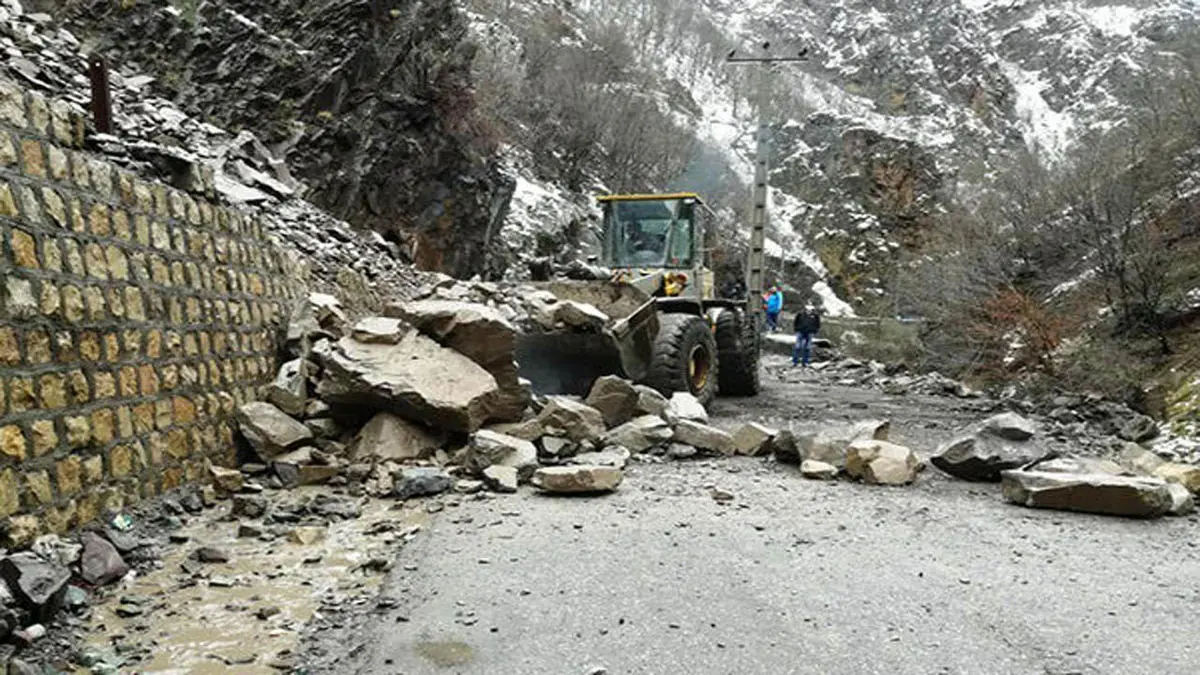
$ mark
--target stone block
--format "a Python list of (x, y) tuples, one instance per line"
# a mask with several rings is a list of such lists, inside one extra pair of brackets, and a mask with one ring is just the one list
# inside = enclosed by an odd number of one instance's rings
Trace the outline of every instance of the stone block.
[(32, 269), (40, 269), (37, 241), (33, 234), (20, 230), (12, 230), (11, 245), (14, 262), (17, 266)]
[(41, 456), (49, 453), (57, 447), (58, 443), (58, 437), (52, 420), (38, 420), (30, 423), (30, 439), (34, 456)]
[(8, 425), (0, 428), (0, 452), (6, 457), (16, 461), (23, 461), (27, 454), (27, 439), (23, 430), (18, 425)]
[(56, 462), (56, 480), (60, 494), (67, 495), (72, 495), (80, 491), (82, 487), (81, 476), (82, 462), (78, 456), (69, 456)]

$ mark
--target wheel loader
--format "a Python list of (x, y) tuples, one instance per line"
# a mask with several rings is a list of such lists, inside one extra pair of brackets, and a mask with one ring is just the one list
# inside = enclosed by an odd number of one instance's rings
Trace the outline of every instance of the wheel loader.
[[(593, 305), (611, 319), (601, 331), (568, 331), (524, 334), (518, 341), (516, 355), (520, 371), (538, 393), (587, 393), (596, 377), (612, 373), (650, 386), (668, 396), (675, 391), (691, 392), (706, 406), (716, 394), (747, 397), (758, 393), (762, 316), (757, 292), (738, 298), (717, 298), (711, 257), (717, 244), (716, 215), (695, 192), (651, 195), (608, 195), (597, 198), (603, 212), (601, 252), (593, 279), (552, 281), (537, 284), (561, 299)], [(761, 270), (761, 247), (751, 247), (749, 268)]]

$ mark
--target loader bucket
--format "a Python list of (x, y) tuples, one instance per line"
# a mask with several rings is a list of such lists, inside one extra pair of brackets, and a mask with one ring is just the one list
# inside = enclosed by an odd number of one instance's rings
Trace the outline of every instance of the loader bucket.
[(618, 375), (638, 382), (647, 376), (653, 353), (653, 343), (658, 331), (658, 318), (654, 300), (641, 291), (631, 286), (600, 281), (552, 282), (534, 285), (550, 291), (562, 300), (572, 300), (593, 305), (612, 318), (599, 332), (574, 330), (527, 333), (517, 336), (516, 353), (520, 376), (530, 381), (535, 392), (541, 394), (567, 394), (586, 395), (596, 378), (606, 375)]

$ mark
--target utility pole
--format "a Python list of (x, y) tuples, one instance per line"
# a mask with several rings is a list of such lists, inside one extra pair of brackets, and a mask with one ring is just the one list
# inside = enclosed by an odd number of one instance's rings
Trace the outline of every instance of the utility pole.
[(747, 314), (756, 315), (761, 312), (761, 297), (765, 289), (765, 231), (767, 223), (767, 205), (769, 194), (769, 152), (770, 132), (767, 116), (768, 97), (767, 77), (771, 64), (805, 61), (806, 49), (802, 49), (796, 56), (770, 56), (770, 42), (763, 42), (761, 46), (762, 56), (739, 56), (736, 49), (727, 55), (726, 64), (756, 64), (760, 66), (757, 79), (758, 114), (759, 118), (756, 139), (754, 182), (752, 188), (751, 232), (750, 251), (747, 273)]

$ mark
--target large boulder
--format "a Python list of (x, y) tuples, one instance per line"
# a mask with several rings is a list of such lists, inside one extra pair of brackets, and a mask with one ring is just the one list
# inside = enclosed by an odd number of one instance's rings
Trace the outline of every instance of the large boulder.
[(904, 485), (914, 482), (920, 469), (920, 461), (912, 450), (906, 447), (886, 441), (870, 440), (857, 440), (850, 444), (847, 451), (845, 469), (849, 476), (860, 479), (869, 484), (890, 485)]
[(1009, 470), (1002, 473), (1002, 488), (1005, 499), (1012, 503), (1028, 507), (1053, 509), (1142, 518), (1161, 517), (1175, 505), (1167, 482), (1159, 478), (1112, 475), (1108, 474), (1052, 472), (1036, 470)]
[(1153, 476), (1158, 469), (1166, 463), (1162, 458), (1139, 445), (1131, 442), (1127, 442), (1118, 456), (1116, 461), (1124, 468), (1134, 473), (1142, 475)]
[(536, 419), (545, 428), (554, 428), (561, 429), (567, 437), (577, 442), (598, 440), (606, 433), (605, 419), (600, 411), (585, 404), (565, 396), (552, 396)]
[(693, 395), (687, 392), (673, 392), (668, 405), (667, 412), (669, 417), (676, 420), (687, 420), (707, 424), (709, 420), (708, 414), (702, 403)]
[(31, 552), (22, 552), (10, 555), (0, 560), (0, 577), (7, 586), (18, 603), (32, 614), (36, 622), (43, 622), (50, 620), (60, 608), (71, 574), (70, 570), (60, 563), (48, 561)]
[(700, 450), (727, 455), (733, 454), (734, 448), (734, 439), (728, 432), (691, 420), (681, 419), (677, 424), (671, 440), (677, 443), (692, 446)]
[(497, 465), (511, 467), (516, 470), (520, 481), (525, 483), (539, 466), (537, 448), (532, 442), (485, 429), (477, 432), (472, 438), (467, 453), (467, 465), (477, 472), (482, 472), (488, 467)]
[(515, 360), (516, 328), (498, 310), (482, 304), (444, 300), (421, 300), (391, 304), (384, 310), (386, 315), (404, 320), (444, 346), (455, 350), (471, 359), (494, 377), (500, 390), (493, 405), (497, 419), (518, 420), (530, 401), (530, 388), (520, 381)]
[(263, 460), (268, 460), (312, 439), (314, 435), (305, 425), (289, 416), (271, 403), (256, 401), (242, 405), (238, 408), (236, 416), (240, 431)]
[(354, 406), (364, 406), (392, 413), (427, 426), (460, 432), (472, 432), (494, 417), (493, 405), (500, 390), (494, 377), (471, 359), (416, 331), (408, 331), (396, 344), (365, 343), (346, 337), (335, 343), (322, 342), (315, 347), (313, 353), (323, 366), (322, 377), (317, 386), (317, 394), (330, 403)]
[(772, 451), (772, 442), (779, 432), (775, 430), (753, 422), (745, 424), (733, 434), (733, 443), (736, 454), (752, 456), (758, 456), (768, 454)]
[(671, 440), (674, 432), (668, 423), (660, 417), (655, 415), (645, 415), (635, 418), (629, 422), (609, 431), (603, 438), (604, 445), (618, 445), (626, 448), (635, 453), (645, 452), (657, 446), (662, 445)]
[(440, 448), (441, 444), (438, 439), (425, 428), (390, 413), (382, 412), (372, 417), (360, 431), (350, 449), (349, 460), (359, 462), (375, 460), (380, 461), (402, 461), (427, 457)]
[(83, 548), (80, 563), (80, 576), (88, 583), (94, 586), (106, 585), (120, 579), (128, 573), (130, 568), (116, 549), (110, 542), (94, 532), (84, 532), (80, 538)]
[(609, 427), (616, 427), (629, 421), (637, 413), (640, 394), (631, 382), (616, 376), (609, 375), (597, 378), (593, 384), (585, 403), (602, 414), (605, 424)]
[(802, 436), (799, 440), (801, 459), (810, 459), (832, 465), (840, 469), (845, 468), (849, 446), (856, 441), (863, 440), (885, 441), (889, 438), (890, 422), (883, 420), (865, 420), (849, 425), (823, 428), (814, 434)]
[(543, 467), (534, 472), (532, 484), (542, 490), (551, 493), (573, 494), (582, 493), (610, 492), (616, 489), (623, 479), (622, 469), (611, 467), (580, 465), (567, 466)]
[(1200, 466), (1177, 463), (1165, 463), (1154, 470), (1153, 475), (1172, 483), (1178, 483), (1194, 494), (1200, 494)]
[(948, 474), (968, 481), (999, 482), (1002, 471), (1023, 466), (1033, 461), (1043, 454), (1037, 444), (1032, 440), (1037, 432), (1036, 424), (1014, 413), (1004, 413), (987, 419), (964, 430), (955, 438), (939, 447), (930, 461), (934, 466)]

